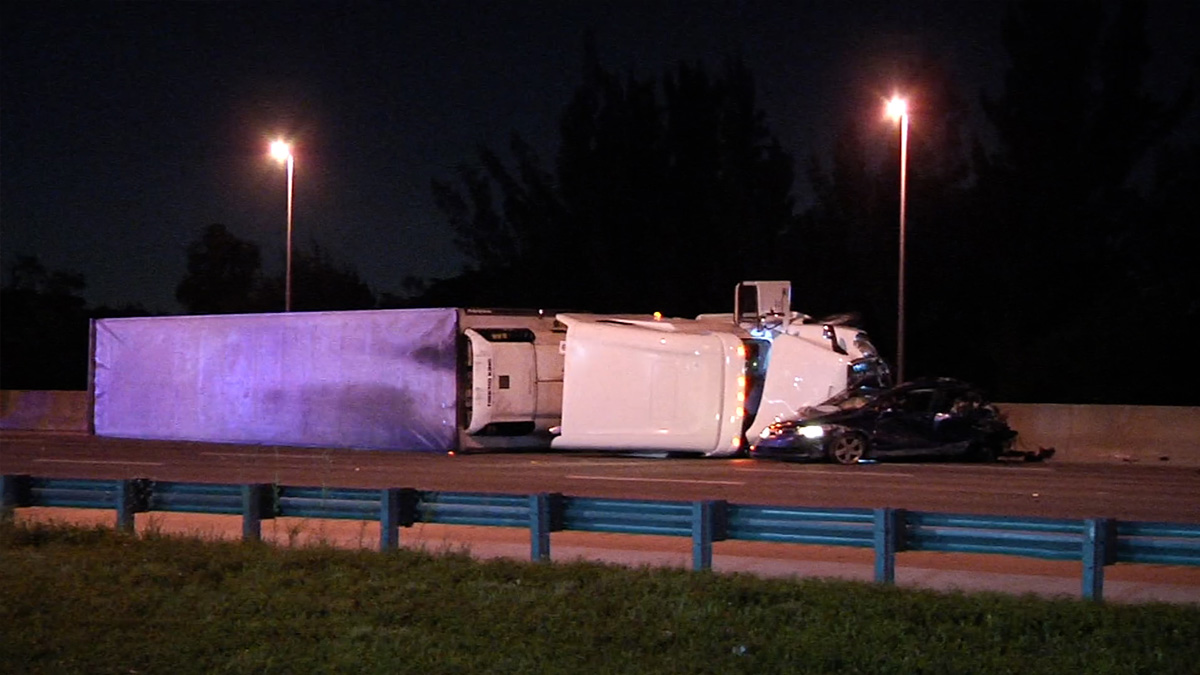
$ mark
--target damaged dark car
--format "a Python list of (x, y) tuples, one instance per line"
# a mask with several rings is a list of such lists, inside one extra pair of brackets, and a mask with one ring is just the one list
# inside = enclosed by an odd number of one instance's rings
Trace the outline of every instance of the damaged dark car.
[(1048, 455), (1042, 452), (1030, 454), (1014, 450), (1016, 432), (1010, 428), (1001, 414), (975, 387), (951, 377), (912, 381), (886, 390), (860, 388), (848, 391), (818, 406), (803, 410), (796, 419), (777, 422), (766, 428), (750, 449), (751, 457), (791, 460), (824, 460), (845, 464), (904, 457), (952, 457), (977, 461), (993, 461), (1005, 457), (1020, 457), (1027, 460), (1045, 459)]

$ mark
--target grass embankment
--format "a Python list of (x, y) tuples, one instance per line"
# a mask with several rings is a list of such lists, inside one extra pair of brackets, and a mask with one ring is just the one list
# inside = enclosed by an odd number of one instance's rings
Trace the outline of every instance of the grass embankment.
[(949, 595), (843, 582), (774, 580), (663, 569), (634, 569), (585, 563), (538, 565), (514, 561), (476, 562), (465, 555), (401, 551), (385, 554), (327, 548), (286, 548), (151, 535), (139, 538), (106, 530), (0, 522), (0, 673), (372, 673), (772, 673), (1194, 673), (1200, 660), (1200, 606), (1116, 606), (993, 595)]

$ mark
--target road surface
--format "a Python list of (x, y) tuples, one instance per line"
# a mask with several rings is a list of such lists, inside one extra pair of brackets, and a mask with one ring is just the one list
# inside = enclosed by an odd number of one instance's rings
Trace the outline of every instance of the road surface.
[(1200, 522), (1200, 469), (1156, 464), (1093, 465), (1046, 462), (1031, 464), (885, 463), (850, 466), (784, 463), (746, 459), (728, 460), (630, 457), (604, 454), (525, 453), (453, 455), (110, 439), (78, 434), (0, 432), (0, 472), (56, 477), (93, 478), (130, 478), (221, 483), (264, 482), (291, 485), (358, 487), (410, 487), (426, 490), (471, 491), (523, 494), (545, 491), (584, 496), (673, 500), (720, 499), (738, 503), (841, 507), (892, 507), (925, 511), (1067, 518), (1110, 517), (1127, 520)]
[[(1126, 520), (1200, 522), (1200, 469), (1159, 465), (1007, 464), (897, 463), (843, 467), (823, 464), (789, 464), (751, 460), (665, 459), (586, 453), (427, 454), (110, 439), (77, 434), (0, 432), (0, 473), (69, 478), (143, 478), (189, 482), (266, 483), (352, 487), (412, 487), (423, 490), (476, 491), (516, 494), (552, 492), (583, 496), (672, 500), (723, 499), (734, 503), (840, 507), (896, 507), (923, 511), (1065, 518), (1110, 517)], [(1079, 596), (1081, 568), (1079, 563), (983, 555), (907, 552), (898, 557), (897, 583), (910, 586)], [(729, 541), (714, 545), (714, 569), (772, 576), (827, 576), (871, 580), (873, 553), (861, 549)], [(580, 558), (638, 564), (688, 566), (691, 557), (689, 539), (563, 532), (553, 535), (552, 556), (557, 560)], [(1122, 564), (1106, 569), (1106, 597), (1118, 601), (1176, 601), (1200, 603), (1200, 568)], [(419, 525), (401, 533), (403, 543), (435, 549), (469, 548), (477, 556), (529, 558), (529, 532), (504, 528), (473, 528)], [(283, 544), (312, 539), (351, 546), (372, 546), (379, 539), (376, 523), (279, 519), (264, 522), (264, 537)], [(237, 537), (240, 532), (240, 518), (154, 513), (139, 515), (139, 527)], [(22, 517), (112, 523), (113, 513), (58, 509), (22, 509)]]

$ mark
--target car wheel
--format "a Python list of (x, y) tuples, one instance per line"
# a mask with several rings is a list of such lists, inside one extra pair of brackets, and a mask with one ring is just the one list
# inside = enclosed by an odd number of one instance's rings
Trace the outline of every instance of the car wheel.
[(856, 463), (865, 456), (867, 449), (867, 441), (861, 434), (853, 433), (845, 433), (837, 436), (831, 440), (827, 453), (830, 459), (839, 464), (848, 465)]
[(994, 444), (986, 443), (979, 443), (971, 448), (967, 453), (967, 460), (980, 463), (992, 463), (998, 461), (999, 455), (999, 449)]

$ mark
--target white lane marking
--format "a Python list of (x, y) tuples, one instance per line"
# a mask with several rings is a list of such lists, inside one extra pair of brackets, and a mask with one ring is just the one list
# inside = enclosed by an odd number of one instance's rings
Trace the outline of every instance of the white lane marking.
[(635, 482), (679, 483), (694, 484), (734, 485), (741, 486), (746, 482), (736, 481), (700, 480), (686, 479), (649, 478), (602, 476), (567, 475), (566, 479)]
[[(993, 465), (953, 466), (924, 465), (921, 470), (930, 472), (919, 475), (924, 476), (933, 476), (934, 472), (957, 473), (976, 473), (980, 471), (1003, 471), (1008, 470), (1019, 471), (1023, 473), (1055, 473), (1055, 469), (1040, 467), (1017, 467), (1001, 464), (991, 464)], [(734, 467), (733, 470), (739, 472), (799, 473), (813, 473), (847, 475), (850, 469), (793, 466), (793, 468), (780, 469), (748, 468)], [(918, 477), (913, 473), (885, 473), (881, 472), (871, 474), (861, 473), (856, 475), (876, 477), (889, 476)]]
[(846, 470), (814, 468), (792, 468), (770, 469), (746, 468), (734, 468), (733, 470), (739, 473), (744, 472), (767, 473), (779, 475), (794, 475), (799, 474), (852, 476), (856, 479), (861, 478), (883, 478), (900, 477), (909, 478), (916, 477), (916, 474), (902, 473), (873, 473), (855, 472), (851, 470)]
[(220, 457), (245, 458), (264, 459), (262, 458), (283, 459), (297, 459), (301, 460), (320, 459), (328, 459), (319, 454), (303, 455), (296, 455), (276, 454), (269, 451), (259, 453), (235, 453), (205, 452), (199, 453), (199, 456)]
[(480, 468), (493, 469), (542, 469), (555, 470), (573, 468), (612, 467), (635, 467), (648, 468), (669, 466), (665, 464), (660, 464), (643, 460), (638, 460), (627, 462), (568, 462), (552, 460), (527, 460), (518, 462), (500, 462), (479, 464)]
[(997, 463), (972, 466), (955, 466), (955, 465), (935, 467), (928, 467), (932, 470), (939, 470), (947, 472), (963, 472), (972, 473), (981, 470), (991, 471), (1010, 470), (1015, 470), (1025, 473), (1054, 473), (1055, 469), (1047, 467), (1033, 467), (1023, 466), (1016, 463)]
[(576, 468), (622, 466), (638, 466), (642, 467), (653, 466), (653, 464), (644, 461), (624, 462), (578, 462), (547, 460), (527, 460), (516, 462), (500, 462), (480, 464), (488, 468), (528, 468), (532, 467), (545, 468)]
[(41, 458), (39, 459), (34, 459), (33, 462), (69, 464), (105, 465), (136, 466), (164, 466), (164, 463), (160, 462), (131, 461), (109, 460), (83, 460), (61, 459)]
[(647, 458), (646, 459), (619, 461), (603, 461), (585, 460), (573, 463), (572, 466), (639, 466), (643, 467), (656, 465), (656, 463), (648, 460), (652, 460), (655, 458)]

